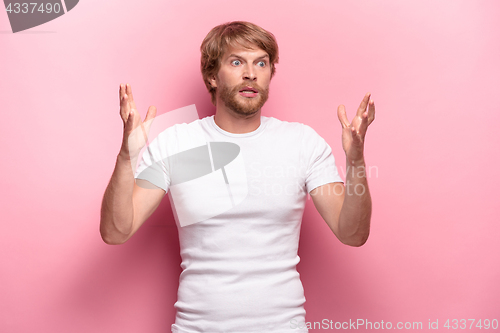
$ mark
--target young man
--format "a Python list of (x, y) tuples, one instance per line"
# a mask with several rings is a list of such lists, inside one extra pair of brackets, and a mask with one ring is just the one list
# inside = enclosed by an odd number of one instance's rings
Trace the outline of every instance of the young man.
[(135, 107), (130, 85), (120, 85), (121, 115), (124, 125), (123, 145), (118, 156), (115, 169), (103, 199), (100, 229), (103, 240), (109, 244), (122, 244), (130, 238), (158, 206), (167, 192), (171, 201), (179, 232), (183, 270), (180, 277), (176, 320), (171, 332), (307, 332), (307, 328), (298, 328), (305, 320), (303, 287), (296, 269), (299, 234), (307, 193), (311, 194), (315, 207), (339, 240), (351, 246), (361, 246), (367, 241), (370, 226), (371, 200), (366, 179), (363, 146), (367, 128), (374, 118), (375, 108), (369, 93), (365, 95), (353, 121), (349, 122), (342, 104), (338, 109), (338, 116), (343, 128), (342, 143), (346, 156), (348, 170), (345, 188), (338, 174), (330, 147), (313, 129), (303, 124), (283, 121), (261, 115), (261, 108), (268, 98), (269, 86), (278, 58), (278, 46), (272, 34), (249, 22), (233, 22), (214, 27), (201, 45), (201, 67), (204, 81), (216, 107), (216, 114), (187, 124), (177, 124), (162, 132), (149, 146), (134, 176), (133, 164), (145, 142), (144, 137), (157, 109), (150, 107), (143, 124)]

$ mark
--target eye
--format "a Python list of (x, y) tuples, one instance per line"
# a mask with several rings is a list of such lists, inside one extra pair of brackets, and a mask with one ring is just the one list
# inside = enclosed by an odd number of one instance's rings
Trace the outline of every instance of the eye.
[(234, 60), (230, 63), (235, 66), (239, 66), (241, 64), (240, 60)]
[(266, 66), (266, 62), (264, 61), (260, 61), (256, 64), (261, 67), (265, 67)]

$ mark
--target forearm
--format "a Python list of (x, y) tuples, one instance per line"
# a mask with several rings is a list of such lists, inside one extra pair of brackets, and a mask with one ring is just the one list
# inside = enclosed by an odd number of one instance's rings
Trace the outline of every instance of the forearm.
[(101, 210), (100, 233), (104, 241), (109, 244), (120, 244), (126, 240), (132, 229), (134, 217), (133, 200), (133, 192), (135, 181), (132, 166), (132, 162), (125, 156), (120, 153), (117, 157), (115, 168), (105, 192), (102, 203)]
[(339, 234), (342, 241), (346, 244), (354, 246), (360, 246), (364, 244), (369, 236), (372, 205), (366, 174), (366, 169), (364, 161), (353, 165), (347, 165), (347, 171), (344, 201), (342, 207), (339, 218)]

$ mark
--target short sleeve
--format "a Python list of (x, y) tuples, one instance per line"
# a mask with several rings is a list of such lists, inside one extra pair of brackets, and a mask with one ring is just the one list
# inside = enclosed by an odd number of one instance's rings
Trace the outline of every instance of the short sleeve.
[(135, 179), (147, 180), (154, 185), (168, 192), (170, 182), (169, 179), (167, 156), (165, 152), (165, 147), (161, 145), (161, 140), (162, 136), (161, 134), (149, 144), (144, 151), (141, 159), (135, 173)]
[(319, 186), (335, 182), (344, 182), (340, 176), (337, 169), (332, 151), (330, 147), (325, 140), (314, 131), (311, 127), (304, 125), (304, 134), (302, 143), (306, 158), (306, 188), (308, 193)]

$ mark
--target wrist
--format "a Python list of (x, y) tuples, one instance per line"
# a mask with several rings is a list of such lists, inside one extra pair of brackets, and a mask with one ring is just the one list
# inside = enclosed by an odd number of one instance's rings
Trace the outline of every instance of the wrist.
[(122, 160), (129, 160), (127, 161), (135, 160), (138, 158), (139, 154), (137, 153), (132, 153), (131, 155), (129, 148), (124, 145), (123, 144), (118, 154), (118, 158)]
[(117, 154), (117, 159), (123, 161), (130, 161), (131, 159), (129, 152), (125, 150), (121, 149), (118, 155)]
[(365, 162), (364, 157), (357, 159), (349, 159), (346, 155), (346, 161), (347, 167), (365, 167)]
[(138, 157), (136, 156), (130, 156), (130, 154), (128, 152), (124, 151), (120, 151), (120, 152), (117, 156), (117, 162), (120, 163), (126, 163), (134, 165), (137, 161)]

